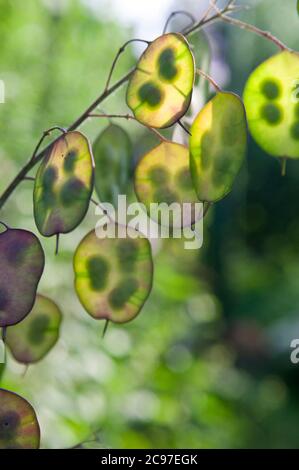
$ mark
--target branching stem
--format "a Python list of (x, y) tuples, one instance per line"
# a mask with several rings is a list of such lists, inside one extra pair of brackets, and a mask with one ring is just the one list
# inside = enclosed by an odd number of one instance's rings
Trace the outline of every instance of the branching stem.
[[(53, 141), (44, 149), (36, 155), (34, 159), (30, 159), (21, 169), (2, 194), (0, 198), (0, 210), (19, 184), (24, 178), (27, 174), (46, 154), (46, 153), (52, 146), (60, 137), (60, 136)], [(133, 71), (132, 70), (123, 77), (107, 90), (102, 93), (68, 128), (67, 132), (74, 130), (77, 128), (88, 119), (90, 113), (98, 107), (105, 99), (111, 95), (118, 89), (128, 80), (131, 75)]]
[(107, 90), (109, 87), (112, 76), (114, 70), (118, 60), (120, 56), (125, 50), (128, 45), (134, 42), (139, 42), (146, 43), (148, 46), (150, 43), (150, 41), (145, 40), (137, 38), (133, 39), (131, 39), (126, 42), (119, 50), (114, 59), (107, 79), (106, 84), (104, 91), (108, 91)]
[(165, 34), (170, 23), (172, 19), (176, 16), (180, 15), (184, 15), (189, 18), (191, 22), (190, 26), (197, 22), (196, 21), (193, 15), (188, 12), (184, 10), (178, 10), (173, 12), (172, 12), (167, 19), (165, 25), (163, 29), (162, 35), (164, 35)]
[[(200, 29), (205, 26), (209, 25), (221, 19), (221, 15), (219, 13), (215, 13), (214, 15), (207, 17), (209, 13), (209, 11), (204, 14), (204, 15), (198, 22), (191, 26), (185, 32), (184, 30), (184, 35), (187, 36), (192, 33)], [(220, 9), (222, 16), (223, 14), (231, 12), (235, 10), (235, 7), (233, 6), (234, 0), (229, 0), (225, 7), (221, 10)], [(212, 5), (211, 7), (210, 11), (212, 9)]]
[(211, 76), (200, 69), (196, 69), (197, 74), (202, 76), (211, 83), (214, 88), (215, 88), (217, 92), (221, 92), (222, 90), (220, 86), (217, 83)]
[(31, 158), (31, 161), (34, 160), (45, 138), (51, 134), (54, 130), (59, 130), (62, 134), (66, 133), (66, 130), (63, 128), (59, 126), (54, 126), (49, 129), (43, 132), (42, 136), (41, 137), (36, 146)]
[(240, 28), (254, 33), (274, 43), (278, 47), (282, 50), (292, 50), (276, 37), (269, 32), (261, 29), (255, 26), (242, 21), (238, 19), (233, 18), (227, 15), (217, 7), (215, 0), (210, 0), (212, 5), (214, 9), (222, 20), (232, 25), (234, 25)]

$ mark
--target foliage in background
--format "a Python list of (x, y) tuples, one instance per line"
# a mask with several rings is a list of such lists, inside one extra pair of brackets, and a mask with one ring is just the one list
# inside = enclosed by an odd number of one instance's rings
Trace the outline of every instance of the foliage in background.
[[(155, 276), (152, 296), (136, 321), (121, 328), (112, 326), (102, 342), (97, 325), (85, 315), (73, 292), (72, 254), (80, 239), (95, 223), (92, 209), (83, 224), (70, 236), (63, 237), (60, 256), (54, 260), (52, 240), (42, 239), (49, 261), (39, 292), (59, 301), (65, 316), (60, 341), (44, 362), (32, 366), (23, 378), (23, 369), (10, 357), (0, 385), (19, 392), (33, 404), (40, 421), (43, 447), (66, 447), (91, 438), (95, 431), (99, 447), (199, 447), (298, 446), (296, 428), (299, 415), (297, 386), (298, 372), (289, 360), (289, 343), (296, 333), (299, 298), (298, 253), (298, 165), (290, 163), (286, 179), (281, 179), (279, 165), (251, 142), (248, 165), (232, 194), (215, 208), (206, 222), (204, 248), (199, 255), (185, 251), (180, 240), (168, 241), (155, 247)], [(7, 85), (7, 103), (0, 106), (0, 127), (1, 189), (31, 152), (41, 132), (54, 124), (67, 125), (102, 89), (111, 61), (111, 37), (116, 48), (130, 35), (118, 26), (97, 20), (88, 9), (75, 0), (60, 13), (32, 0), (25, 3), (18, 1), (0, 1), (3, 16), (0, 25), (1, 50), (0, 70)], [(248, 34), (218, 25), (217, 31), (234, 79), (229, 88), (240, 92), (250, 71), (272, 52), (272, 46)], [(24, 181), (3, 211), (10, 224), (35, 231), (32, 214), (32, 182)], [(266, 1), (251, 13), (256, 16), (252, 21), (267, 29), (280, 30), (282, 2), (272, 2), (271, 15)], [(128, 51), (117, 69), (120, 75), (134, 63)], [(124, 90), (108, 104), (110, 112), (123, 106)], [(102, 124), (95, 120), (83, 127), (89, 136), (95, 136)], [(295, 32), (282, 39), (295, 47)], [(284, 16), (292, 17), (294, 10), (285, 6)]]

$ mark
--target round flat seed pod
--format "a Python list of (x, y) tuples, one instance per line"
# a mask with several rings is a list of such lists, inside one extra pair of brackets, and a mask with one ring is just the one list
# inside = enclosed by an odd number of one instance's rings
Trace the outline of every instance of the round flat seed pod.
[(9, 228), (0, 234), (0, 327), (4, 327), (16, 324), (25, 318), (32, 308), (35, 300), (37, 287), (44, 268), (45, 259), (42, 247), (37, 237), (31, 232), (24, 230)]
[(30, 404), (25, 399), (14, 393), (0, 388), (0, 449), (38, 449), (40, 445), (40, 430), (38, 421), (34, 410)]
[(189, 167), (189, 153), (188, 148), (183, 145), (171, 142), (163, 142), (142, 157), (137, 166), (135, 171), (134, 182), (135, 190), (138, 200), (145, 205), (150, 218), (163, 225), (174, 227), (180, 227), (192, 225), (196, 220), (195, 205), (198, 201), (197, 196), (194, 189)]
[[(88, 233), (78, 246), (74, 256), (75, 290), (85, 310), (96, 319), (105, 319), (117, 323), (124, 323), (130, 321), (138, 314), (145, 302), (150, 292), (152, 284), (153, 270), (150, 242), (133, 228), (109, 224), (97, 229), (97, 235), (94, 230)], [(109, 238), (104, 235), (110, 231), (114, 231), (115, 227), (118, 232), (118, 238)]]
[(93, 145), (93, 151), (95, 162), (95, 188), (100, 201), (110, 203), (116, 206), (118, 194), (125, 194), (130, 174), (130, 166), (132, 158), (132, 147), (130, 139), (127, 133), (119, 126), (111, 123), (97, 138)]
[(188, 108), (191, 100), (194, 81), (195, 71), (194, 59), (188, 43), (184, 36), (180, 34), (170, 33), (159, 37), (150, 44), (142, 55), (130, 80), (127, 90), (127, 103), (134, 115), (141, 123), (157, 128), (164, 128), (170, 126), (184, 115)]
[(264, 151), (273, 156), (280, 157), (299, 158), (299, 104), (298, 99), (299, 77), (299, 55), (294, 52), (284, 51), (275, 55), (258, 66), (250, 76), (246, 84), (244, 92), (244, 102), (246, 110), (250, 132), (257, 143)]
[(245, 157), (247, 145), (247, 128), (245, 110), (241, 100), (236, 94), (225, 92), (221, 92), (206, 104), (196, 117), (191, 127), (190, 148), (190, 165), (192, 177), (198, 198), (202, 201), (214, 202), (221, 199), (231, 191), (234, 180), (239, 171)]
[(59, 336), (59, 331), (62, 318), (62, 314), (58, 306), (50, 299), (44, 296), (37, 294), (33, 308), (27, 317), (17, 325), (8, 328), (6, 334), (6, 343), (15, 359), (19, 362), (25, 364), (30, 364), (35, 363), (42, 359), (53, 347), (57, 341)]
[(41, 234), (45, 236), (50, 236), (61, 233), (67, 233), (73, 230), (83, 219), (87, 211), (93, 188), (93, 156), (87, 138), (79, 132), (73, 131), (62, 135), (51, 147), (41, 164), (36, 175), (34, 190), (34, 215), (37, 227)]

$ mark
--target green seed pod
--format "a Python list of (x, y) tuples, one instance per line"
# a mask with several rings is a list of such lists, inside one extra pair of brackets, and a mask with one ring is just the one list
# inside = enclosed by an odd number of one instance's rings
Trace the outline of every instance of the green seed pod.
[[(137, 166), (135, 171), (134, 182), (135, 190), (138, 200), (145, 205), (152, 219), (159, 223), (175, 227), (180, 227), (192, 225), (195, 220), (195, 212), (194, 205), (198, 200), (192, 182), (189, 166), (189, 153), (188, 148), (182, 145), (168, 141), (160, 144), (142, 157)], [(163, 210), (163, 205), (159, 207), (152, 203), (172, 205), (170, 204), (177, 203), (176, 208), (174, 204), (171, 214), (167, 207)], [(187, 203), (191, 205), (182, 206)]]
[(98, 137), (93, 144), (93, 151), (95, 162), (95, 188), (100, 201), (110, 203), (116, 206), (118, 194), (125, 194), (130, 174), (130, 166), (132, 158), (132, 147), (130, 139), (127, 133), (119, 126), (111, 123)]
[(43, 272), (45, 260), (43, 249), (37, 237), (31, 232), (25, 230), (13, 229), (8, 228), (0, 234), (0, 264), (1, 268), (0, 275), (0, 327), (4, 327), (16, 324), (25, 318), (32, 308), (35, 300), (37, 287), (40, 279)]
[[(151, 291), (153, 272), (151, 249), (149, 241), (134, 229), (119, 225), (109, 224), (103, 227), (97, 228), (97, 235), (94, 230), (86, 235), (77, 247), (74, 257), (75, 289), (84, 308), (93, 318), (110, 320), (116, 323), (125, 323), (134, 318), (140, 311)], [(111, 230), (118, 229), (118, 238), (108, 238), (103, 235)]]
[(199, 199), (203, 202), (214, 202), (221, 199), (231, 191), (234, 180), (239, 171), (245, 157), (247, 144), (247, 130), (245, 110), (242, 101), (237, 95), (227, 92), (221, 92), (208, 102), (196, 117), (191, 127), (190, 148), (190, 164), (191, 172), (196, 192)]
[(15, 359), (19, 362), (25, 364), (30, 364), (35, 363), (43, 359), (46, 355), (53, 347), (57, 341), (59, 336), (59, 331), (62, 318), (62, 314), (58, 306), (50, 299), (44, 296), (37, 294), (33, 308), (27, 317), (17, 325), (8, 328), (6, 334), (6, 343)]
[(142, 55), (130, 80), (127, 91), (127, 103), (134, 115), (141, 123), (157, 128), (165, 128), (170, 126), (182, 117), (189, 107), (192, 95), (192, 91), (194, 82), (195, 70), (194, 58), (187, 41), (183, 35), (175, 33), (171, 33), (160, 36), (150, 44)]
[(246, 110), (250, 132), (257, 143), (264, 151), (273, 156), (280, 157), (299, 158), (299, 54), (294, 52), (284, 51), (273, 56), (257, 67), (249, 77), (244, 90), (244, 102)]
[(41, 234), (48, 237), (60, 233), (68, 233), (78, 226), (84, 217), (88, 209), (89, 203), (93, 188), (93, 169), (94, 165), (92, 153), (87, 138), (78, 131), (72, 131), (61, 136), (51, 147), (41, 164), (36, 175), (34, 190), (34, 215), (37, 227)]
[(14, 393), (0, 388), (0, 449), (38, 449), (40, 445), (40, 430), (38, 421), (34, 409), (25, 399)]

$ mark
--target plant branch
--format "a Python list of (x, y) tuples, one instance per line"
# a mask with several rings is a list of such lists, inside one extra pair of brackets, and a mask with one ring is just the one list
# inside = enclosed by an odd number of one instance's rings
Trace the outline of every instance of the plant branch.
[(222, 90), (221, 88), (211, 76), (200, 69), (196, 69), (197, 74), (202, 76), (211, 83), (214, 88), (215, 88), (217, 92), (221, 92)]
[[(0, 210), (7, 200), (19, 184), (24, 178), (27, 174), (38, 162), (42, 160), (46, 153), (51, 147), (60, 137), (60, 136), (53, 141), (44, 149), (36, 155), (34, 159), (30, 159), (21, 169), (2, 194), (0, 198)], [(133, 69), (107, 90), (102, 93), (68, 128), (67, 132), (74, 130), (77, 128), (88, 119), (90, 113), (98, 107), (105, 99), (111, 95), (125, 83), (130, 77), (133, 72)]]
[(166, 32), (169, 24), (174, 17), (180, 15), (184, 15), (189, 18), (191, 22), (190, 26), (197, 22), (196, 21), (193, 15), (188, 12), (184, 10), (179, 10), (172, 12), (167, 19), (165, 25), (163, 29), (162, 35), (164, 35)]
[(269, 32), (261, 29), (255, 26), (237, 19), (228, 16), (222, 11), (217, 7), (215, 0), (210, 0), (213, 7), (219, 16), (223, 21), (236, 26), (240, 28), (254, 33), (274, 43), (278, 47), (282, 50), (292, 50), (276, 37)]
[(191, 135), (191, 133), (190, 132), (181, 121), (182, 120), (178, 120), (177, 123), (190, 137)]
[(0, 221), (0, 225), (1, 225), (7, 230), (9, 230), (10, 227), (5, 223), (2, 221)]
[(184, 32), (184, 35), (187, 36), (192, 33), (202, 28), (203, 27), (213, 23), (222, 18), (220, 17), (226, 13), (227, 13), (231, 12), (235, 10), (235, 7), (233, 6), (234, 0), (229, 0), (225, 7), (221, 10), (220, 9), (221, 15), (217, 12), (213, 15), (209, 17), (207, 17), (209, 13), (209, 11), (207, 11), (201, 19), (196, 23)]
[(133, 120), (145, 127), (150, 131), (156, 135), (161, 141), (165, 141), (168, 139), (166, 139), (154, 128), (138, 121), (133, 115), (127, 114), (123, 115), (117, 114), (106, 114), (104, 113), (100, 114), (94, 113), (96, 114), (93, 113), (89, 114), (89, 117), (94, 117), (103, 118), (101, 117), (108, 118), (121, 118), (129, 120)]
[(23, 180), (34, 181), (35, 181), (35, 178), (33, 177), (28, 176), (24, 176)]
[(63, 128), (59, 126), (53, 126), (53, 127), (43, 132), (43, 133), (38, 143), (37, 144), (35, 149), (30, 160), (34, 160), (44, 140), (47, 136), (51, 135), (51, 132), (55, 130), (59, 130), (62, 134), (66, 133), (66, 130)]
[(112, 63), (111, 69), (110, 69), (106, 83), (106, 85), (104, 91), (106, 91), (109, 87), (113, 72), (115, 68), (117, 62), (120, 56), (125, 50), (128, 45), (134, 42), (139, 42), (146, 43), (148, 46), (150, 43), (150, 41), (145, 40), (136, 38), (138, 39), (131, 39), (126, 42), (119, 50), (114, 59)]

